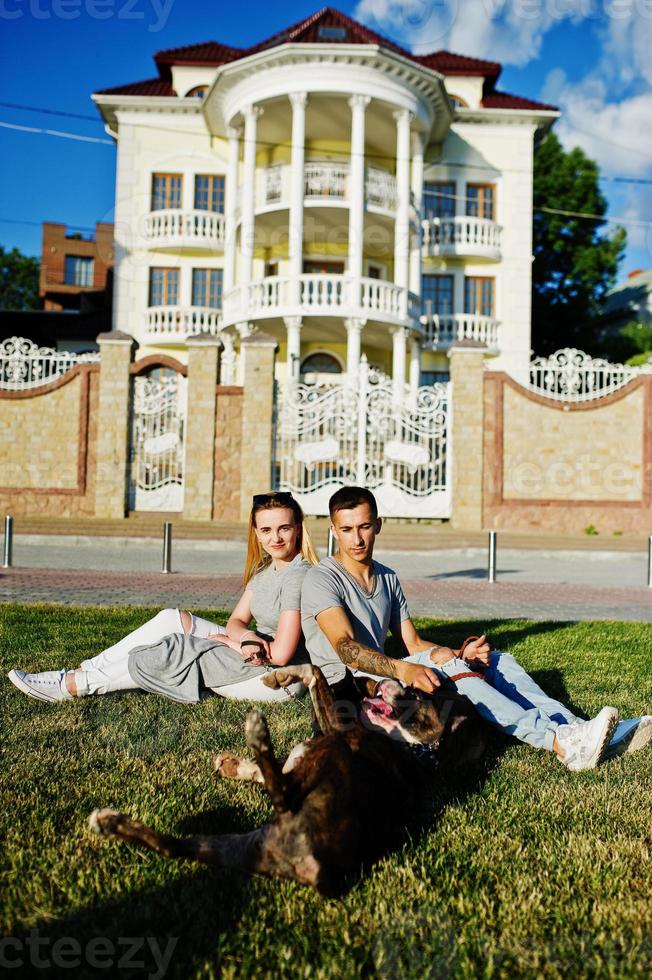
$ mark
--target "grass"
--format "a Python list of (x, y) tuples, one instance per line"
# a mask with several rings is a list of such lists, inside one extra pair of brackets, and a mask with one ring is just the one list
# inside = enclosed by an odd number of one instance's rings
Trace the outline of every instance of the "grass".
[[(243, 831), (262, 823), (271, 811), (258, 787), (214, 782), (211, 759), (218, 749), (243, 750), (244, 705), (213, 698), (189, 708), (149, 695), (129, 694), (50, 705), (26, 699), (3, 680), (0, 685), (3, 738), (0, 750), (1, 823), (5, 844), (0, 871), (0, 920), (4, 934), (23, 942), (32, 928), (47, 942), (35, 954), (47, 959), (57, 940), (75, 936), (82, 953), (79, 967), (59, 967), (60, 976), (163, 976), (155, 955), (174, 937), (167, 977), (383, 978), (498, 977), (635, 977), (652, 973), (652, 911), (650, 905), (652, 830), (652, 750), (623, 758), (588, 773), (570, 774), (550, 755), (497, 737), (483, 766), (429, 786), (397, 849), (356, 882), (343, 900), (325, 900), (298, 885), (212, 871), (90, 836), (86, 816), (96, 806), (111, 805), (174, 833)], [(589, 715), (611, 702), (625, 715), (649, 711), (652, 705), (652, 639), (649, 626), (629, 623), (534, 623), (514, 620), (484, 623), (495, 645), (513, 652), (547, 690)], [(151, 610), (0, 605), (1, 669), (72, 666), (143, 622)], [(308, 713), (297, 703), (271, 707), (267, 713), (275, 744), (281, 753), (309, 733)], [(479, 630), (478, 622), (419, 621), (424, 632), (451, 643)], [(36, 976), (27, 946), (12, 946), (9, 955), (22, 956), (25, 973)], [(128, 937), (151, 937), (131, 954)], [(101, 961), (91, 940), (106, 938)]]

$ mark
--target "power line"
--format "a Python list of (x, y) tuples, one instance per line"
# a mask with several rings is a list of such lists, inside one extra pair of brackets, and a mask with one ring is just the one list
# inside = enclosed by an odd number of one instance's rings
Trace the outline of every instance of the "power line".
[(0, 101), (0, 106), (8, 108), (17, 109), (44, 114), (91, 121), (97, 124), (102, 124), (103, 120), (96, 115), (93, 116), (48, 108), (13, 103), (11, 102)]
[(0, 128), (35, 134), (53, 136), (70, 140), (95, 144), (100, 144), (113, 146), (115, 141), (97, 137), (85, 136), (67, 132), (8, 123), (4, 121), (0, 121)]

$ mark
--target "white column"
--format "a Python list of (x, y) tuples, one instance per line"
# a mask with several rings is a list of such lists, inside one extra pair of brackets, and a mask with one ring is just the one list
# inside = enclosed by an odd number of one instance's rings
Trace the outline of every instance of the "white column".
[(230, 290), (235, 282), (236, 238), (236, 214), (238, 190), (238, 177), (241, 128), (228, 126), (227, 130), (228, 144), (228, 157), (225, 194), (225, 248), (224, 271), (224, 291)]
[(411, 188), (414, 199), (416, 218), (416, 227), (410, 252), (410, 264), (409, 273), (410, 291), (419, 296), (421, 292), (421, 254), (422, 232), (422, 204), (423, 182), (423, 135), (416, 131), (413, 135), (413, 148), (411, 178)]
[(287, 334), (287, 380), (298, 380), (300, 371), (300, 339), (302, 323), (302, 318), (297, 316), (284, 317)]
[(251, 281), (254, 249), (254, 235), (255, 223), (254, 210), (255, 174), (257, 141), (257, 119), (263, 112), (262, 108), (255, 106), (248, 106), (243, 113), (245, 119), (244, 136), (244, 160), (242, 193), (241, 244), (242, 267), (240, 275), (240, 282), (244, 285)]
[(392, 374), (394, 402), (403, 402), (405, 389), (407, 332), (405, 328), (401, 327), (395, 327), (392, 332)]
[(291, 279), (290, 294), (291, 305), (300, 305), (300, 277), (303, 267), (303, 223), (304, 189), (305, 131), (305, 118), (307, 95), (304, 91), (289, 95), (292, 106), (291, 169), (288, 254), (289, 258), (289, 270)]
[(409, 352), (410, 356), (409, 367), (409, 381), (410, 393), (413, 400), (416, 400), (417, 391), (419, 386), (421, 367), (421, 349), (418, 337), (412, 336), (410, 340)]
[(353, 95), (348, 102), (352, 112), (349, 181), (349, 220), (348, 243), (349, 252), (348, 271), (352, 281), (352, 295), (355, 299), (355, 305), (359, 305), (361, 292), (360, 281), (363, 270), (364, 211), (365, 197), (365, 116), (366, 108), (370, 101), (369, 96)]
[(396, 179), (397, 191), (397, 212), (395, 224), (394, 277), (394, 282), (401, 287), (407, 288), (409, 284), (409, 230), (410, 188), (410, 124), (412, 116), (408, 110), (404, 109), (394, 113), (397, 125)]
[(350, 384), (354, 384), (358, 376), (361, 356), (361, 332), (367, 320), (355, 317), (345, 319), (345, 325), (347, 332), (347, 379)]
[(231, 333), (224, 332), (219, 335), (223, 346), (220, 361), (220, 372), (219, 383), (222, 385), (231, 385), (235, 384), (235, 377), (236, 355), (235, 351), (234, 338)]

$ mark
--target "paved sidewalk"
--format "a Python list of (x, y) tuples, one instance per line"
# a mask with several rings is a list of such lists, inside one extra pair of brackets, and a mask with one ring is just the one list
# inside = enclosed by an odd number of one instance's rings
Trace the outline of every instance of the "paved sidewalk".
[[(652, 590), (642, 587), (604, 587), (585, 585), (502, 581), (494, 584), (470, 579), (443, 579), (405, 578), (403, 585), (413, 615), (451, 618), (468, 617), (479, 619), (527, 618), (538, 620), (598, 620), (613, 619), (652, 622)], [(173, 606), (212, 609), (230, 609), (242, 590), (240, 576), (175, 574), (167, 575), (149, 572), (122, 572), (21, 568), (0, 571), (0, 601), (60, 603), (71, 605), (139, 605), (156, 607)]]

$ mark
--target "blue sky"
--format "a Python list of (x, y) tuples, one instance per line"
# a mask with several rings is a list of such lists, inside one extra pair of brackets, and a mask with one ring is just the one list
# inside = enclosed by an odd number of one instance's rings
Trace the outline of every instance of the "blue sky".
[[(601, 164), (611, 217), (624, 219), (630, 242), (621, 277), (634, 267), (652, 267), (652, 57), (652, 3), (647, 0), (361, 0), (340, 3), (338, 8), (420, 53), (441, 48), (503, 62), (500, 89), (558, 104), (564, 113), (556, 129), (565, 146), (580, 145)], [(213, 39), (239, 46), (247, 46), (312, 13), (319, 5), (307, 2), (214, 4), (203, 0), (0, 0), (0, 123), (67, 132), (107, 140), (89, 95), (95, 90), (156, 75), (152, 54), (160, 49)], [(0, 243), (38, 256), (43, 219), (88, 228), (97, 220), (112, 220), (116, 149), (108, 145), (0, 127)], [(8, 103), (92, 117), (75, 118), (13, 108)]]

